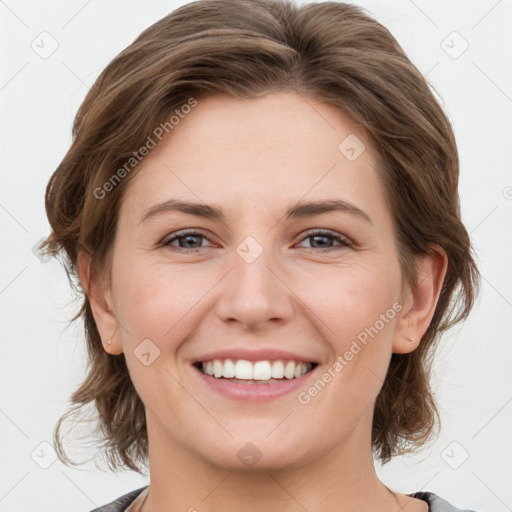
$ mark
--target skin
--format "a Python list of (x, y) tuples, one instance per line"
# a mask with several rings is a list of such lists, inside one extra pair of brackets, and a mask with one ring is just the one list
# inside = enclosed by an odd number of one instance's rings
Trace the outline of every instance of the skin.
[[(146, 409), (151, 470), (150, 491), (143, 511), (196, 510), (203, 512), (233, 510), (342, 511), (428, 511), (426, 502), (391, 491), (377, 478), (371, 452), (371, 427), (374, 403), (382, 385), (392, 353), (406, 353), (416, 349), (432, 318), (446, 271), (447, 255), (437, 246), (438, 256), (418, 257), (419, 285), (410, 291), (402, 281), (390, 213), (376, 171), (377, 157), (364, 133), (347, 117), (315, 98), (280, 91), (246, 102), (223, 96), (206, 98), (146, 157), (130, 184), (122, 202), (112, 257), (111, 278), (108, 283), (92, 272), (87, 258), (80, 258), (80, 278), (89, 295), (101, 338), (114, 340), (103, 348), (114, 356), (124, 353), (132, 379)], [(223, 398), (202, 383), (191, 366), (193, 358), (217, 349), (241, 347), (260, 348), (275, 347), (307, 354), (326, 371), (366, 327), (371, 326), (398, 301), (402, 308), (307, 406), (298, 402), (295, 392), (265, 403), (252, 404)], [(284, 209), (300, 200), (324, 200), (329, 198), (344, 199), (367, 213), (372, 223), (346, 212), (330, 212), (300, 219), (284, 220)], [(169, 211), (139, 222), (149, 207), (172, 198), (221, 206), (227, 215), (223, 222)], [(355, 134), (367, 147), (355, 161), (349, 161), (337, 147), (350, 134)], [(249, 265), (235, 249), (249, 235), (264, 248), (260, 256)], [(148, 367), (133, 354), (143, 339), (150, 339), (161, 353)], [(236, 453), (248, 442), (254, 443), (262, 457), (252, 468), (242, 464)], [(204, 237), (172, 242), (172, 248), (163, 244), (173, 233), (189, 228), (197, 228)], [(326, 229), (353, 242), (350, 248), (332, 239), (310, 238), (315, 229)]]

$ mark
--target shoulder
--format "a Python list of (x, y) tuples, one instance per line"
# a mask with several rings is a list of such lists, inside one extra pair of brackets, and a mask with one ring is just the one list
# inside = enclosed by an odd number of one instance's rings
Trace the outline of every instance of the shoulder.
[(90, 512), (121, 512), (125, 511), (128, 506), (132, 504), (135, 500), (147, 487), (147, 486), (130, 492), (126, 494), (107, 504), (95, 509)]
[(429, 512), (476, 512), (469, 509), (461, 509), (457, 508), (445, 500), (434, 493), (430, 492), (417, 492), (410, 495), (413, 497), (427, 502), (429, 506)]

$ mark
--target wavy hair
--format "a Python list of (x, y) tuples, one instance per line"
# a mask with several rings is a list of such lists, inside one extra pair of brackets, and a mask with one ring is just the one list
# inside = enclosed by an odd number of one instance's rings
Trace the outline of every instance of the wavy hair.
[[(393, 354), (385, 381), (375, 403), (372, 432), (373, 455), (385, 463), (394, 456), (413, 451), (430, 440), (440, 422), (429, 380), (434, 351), (441, 333), (467, 317), (479, 292), (480, 280), (469, 236), (461, 220), (458, 191), (459, 161), (455, 138), (449, 121), (428, 84), (389, 31), (359, 7), (337, 1), (298, 5), (286, 0), (200, 0), (182, 6), (142, 32), (136, 40), (114, 58), (101, 73), (83, 101), (74, 119), (72, 144), (48, 182), (45, 201), (46, 211), (52, 230), (43, 247), (47, 254), (62, 256), (69, 278), (76, 280), (79, 253), (88, 253), (96, 270), (108, 274), (119, 209), (126, 188), (137, 171), (135, 164), (109, 192), (108, 201), (98, 198), (98, 192), (160, 126), (169, 122), (170, 116), (193, 99), (220, 94), (249, 100), (270, 92), (286, 90), (315, 97), (346, 114), (362, 126), (378, 150), (379, 161), (378, 171), (392, 215), (402, 275), (411, 287), (418, 281), (413, 256), (429, 253), (431, 244), (439, 244), (448, 255), (448, 267), (434, 316), (417, 349), (408, 354)], [(86, 292), (76, 282), (82, 305), (73, 320), (83, 319), (88, 354), (87, 377), (71, 396), (71, 406), (54, 427), (54, 444), (61, 462), (74, 465), (63, 449), (62, 421), (92, 405), (103, 452), (110, 468), (139, 470), (147, 464), (148, 444), (144, 406), (131, 381), (124, 355), (113, 356), (104, 351)]]

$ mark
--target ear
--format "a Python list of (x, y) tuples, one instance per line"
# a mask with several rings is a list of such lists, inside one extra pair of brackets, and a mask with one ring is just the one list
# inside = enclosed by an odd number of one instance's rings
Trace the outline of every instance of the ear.
[[(397, 323), (393, 342), (392, 351), (399, 354), (412, 352), (419, 344), (433, 317), (445, 277), (448, 263), (448, 258), (445, 251), (437, 244), (433, 244), (430, 254), (420, 256), (418, 263), (418, 276), (417, 283), (414, 289), (405, 294), (403, 301), (403, 307), (401, 316)], [(410, 341), (411, 337), (415, 341)]]
[[(112, 301), (110, 292), (106, 286), (103, 279), (93, 267), (90, 256), (84, 252), (80, 252), (78, 258), (77, 269), (80, 282), (90, 302), (93, 314), (102, 342), (105, 352), (115, 355), (119, 355), (123, 352), (121, 343), (119, 326), (114, 313), (111, 308)], [(111, 344), (106, 344), (107, 340), (111, 340)]]

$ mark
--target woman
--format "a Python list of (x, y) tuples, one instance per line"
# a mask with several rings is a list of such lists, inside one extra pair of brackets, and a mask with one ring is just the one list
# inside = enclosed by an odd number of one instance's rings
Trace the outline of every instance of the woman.
[(82, 310), (90, 360), (89, 375), (72, 397), (74, 408), (56, 425), (55, 442), (61, 461), (69, 463), (61, 442), (60, 425), (70, 414), (93, 402), (110, 467), (138, 470), (149, 462), (151, 483), (96, 511), (156, 512), (174, 510), (308, 510), (457, 511), (455, 507), (430, 491), (404, 495), (387, 488), (375, 474), (374, 457), (386, 464), (392, 457), (420, 448), (435, 435), (438, 413), (429, 385), (430, 358), (442, 332), (468, 316), (478, 291), (479, 277), (467, 231), (461, 223), (458, 194), (458, 155), (451, 126), (425, 81), (387, 29), (352, 5), (330, 2), (299, 6), (281, 1), (211, 0), (188, 3), (147, 29), (109, 64), (90, 90), (75, 119), (73, 144), (49, 182), (45, 205), (53, 231), (46, 243), (50, 254), (64, 253), (70, 274), (77, 277), (84, 293)]

